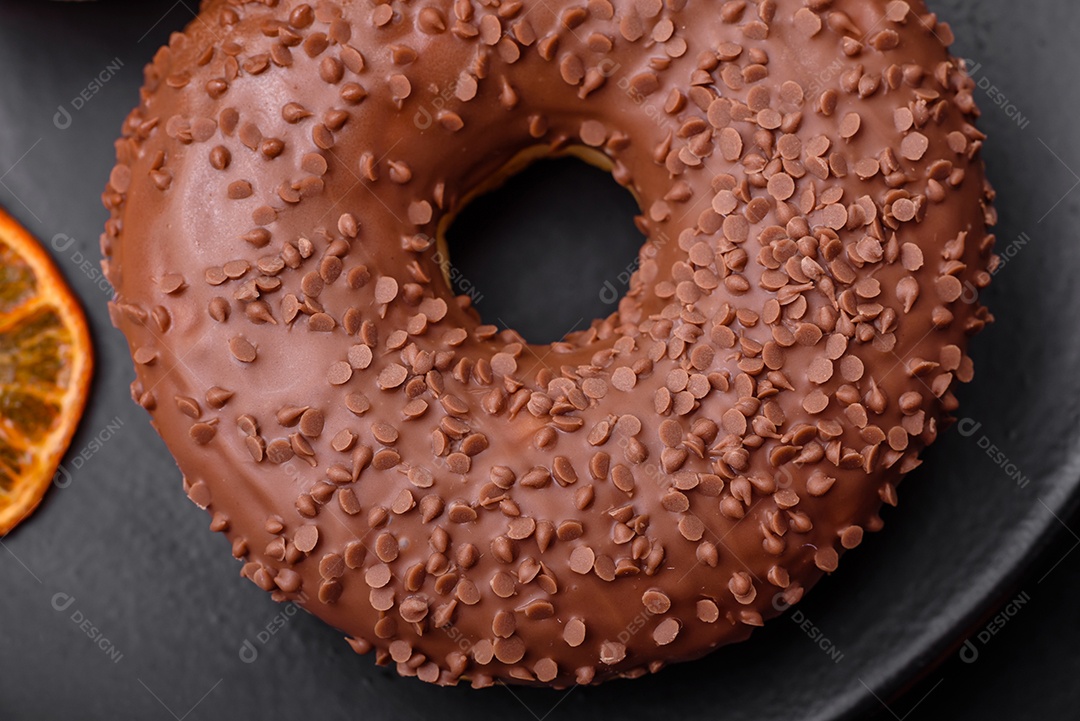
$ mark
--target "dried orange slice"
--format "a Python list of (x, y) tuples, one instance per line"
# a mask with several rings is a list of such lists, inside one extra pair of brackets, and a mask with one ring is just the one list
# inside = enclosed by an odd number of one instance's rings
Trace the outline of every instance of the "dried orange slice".
[(36, 508), (52, 481), (84, 409), (93, 367), (93, 353), (85, 317), (74, 295), (43, 248), (22, 226), (0, 209), (0, 537), (6, 534)]

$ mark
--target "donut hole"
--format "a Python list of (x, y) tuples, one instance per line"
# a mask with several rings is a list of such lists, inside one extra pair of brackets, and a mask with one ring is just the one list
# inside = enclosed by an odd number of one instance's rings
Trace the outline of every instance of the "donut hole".
[(593, 319), (606, 317), (615, 311), (636, 265), (638, 254), (645, 240), (633, 221), (640, 208), (630, 192), (617, 184), (609, 173), (572, 156), (535, 161), (494, 189), (475, 198), (453, 219), (445, 234), (450, 263), (449, 279), (455, 293), (469, 296), (484, 322), (515, 330), (531, 343), (551, 343), (561, 339), (569, 332), (586, 328)]

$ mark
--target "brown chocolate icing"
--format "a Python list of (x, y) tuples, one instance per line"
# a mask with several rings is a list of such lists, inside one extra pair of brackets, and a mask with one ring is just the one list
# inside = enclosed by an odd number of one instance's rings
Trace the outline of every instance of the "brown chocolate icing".
[[(104, 200), (112, 215), (101, 244), (116, 292), (112, 318), (129, 340), (138, 373), (132, 391), (176, 457), (189, 495), (231, 540), (243, 574), (279, 600), (292, 599), (347, 634), (354, 648), (429, 682), (575, 684), (638, 675), (743, 638), (837, 566), (838, 556), (882, 525), (878, 512), (956, 405), (952, 384), (972, 377), (965, 341), (990, 319), (972, 297), (990, 281), (993, 211), (983, 173), (971, 81), (947, 50), (951, 32), (917, 0), (731, 0), (450, 0), (297, 3), (214, 0), (148, 66), (140, 107), (129, 116)], [(454, 298), (434, 257), (438, 224), (520, 153), (537, 146), (545, 153), (585, 147), (639, 198), (647, 244), (619, 311), (549, 347), (480, 322), (465, 298)]]

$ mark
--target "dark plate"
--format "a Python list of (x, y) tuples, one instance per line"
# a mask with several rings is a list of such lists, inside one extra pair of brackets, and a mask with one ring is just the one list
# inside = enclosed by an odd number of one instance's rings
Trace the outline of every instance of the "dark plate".
[[(3, 541), (0, 557), (0, 712), (5, 718), (305, 718), (497, 718), (766, 719), (849, 717), (876, 709), (960, 643), (1004, 597), (1074, 506), (1080, 474), (1080, 333), (1080, 246), (1077, 241), (1080, 155), (1076, 133), (1080, 88), (1064, 70), (1080, 68), (1080, 5), (1060, 1), (940, 0), (934, 6), (957, 30), (956, 52), (974, 58), (989, 143), (984, 151), (1000, 198), (999, 248), (1010, 257), (985, 299), (999, 319), (976, 343), (977, 380), (962, 391), (963, 434), (951, 428), (902, 487), (900, 509), (886, 513), (886, 529), (866, 542), (793, 613), (761, 630), (752, 641), (639, 680), (570, 691), (440, 689), (399, 677), (352, 653), (337, 633), (290, 606), (280, 606), (239, 576), (223, 539), (206, 531), (207, 517), (184, 498), (173, 460), (127, 393), (132, 372), (124, 341), (108, 324), (96, 239), (105, 217), (98, 198), (112, 164), (112, 144), (124, 115), (136, 101), (142, 66), (168, 34), (190, 20), (194, 0), (83, 4), (1, 0), (0, 10), (0, 201), (45, 240), (88, 309), (97, 343), (98, 369), (91, 406), (64, 466), (70, 474), (32, 519)], [(480, 234), (492, 248), (508, 242), (535, 248), (546, 237), (577, 237), (573, 246), (555, 246), (547, 262), (519, 263), (505, 281), (477, 254), (474, 281), (489, 317), (505, 317), (541, 339), (567, 329), (581, 315), (605, 311), (596, 289), (626, 266), (636, 243), (623, 191), (584, 170), (555, 165), (537, 169), (500, 198), (517, 215), (466, 218), (461, 235)], [(548, 218), (530, 197), (551, 192), (565, 211)], [(529, 299), (541, 296), (552, 306), (547, 316), (528, 316)], [(568, 286), (591, 289), (578, 295), (561, 290)], [(966, 653), (984, 643), (975, 634)]]

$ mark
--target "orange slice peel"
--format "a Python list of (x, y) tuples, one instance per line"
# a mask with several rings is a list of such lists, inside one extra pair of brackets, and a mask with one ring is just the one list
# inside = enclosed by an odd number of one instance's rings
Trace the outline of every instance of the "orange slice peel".
[(47, 492), (75, 432), (86, 403), (93, 367), (93, 352), (88, 328), (81, 306), (47, 253), (30, 233), (0, 209), (0, 538), (31, 514)]

